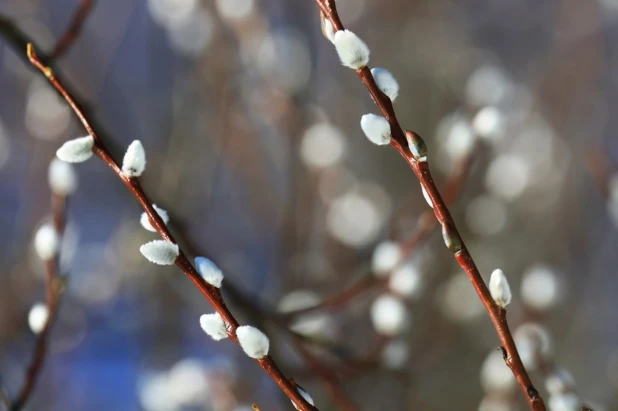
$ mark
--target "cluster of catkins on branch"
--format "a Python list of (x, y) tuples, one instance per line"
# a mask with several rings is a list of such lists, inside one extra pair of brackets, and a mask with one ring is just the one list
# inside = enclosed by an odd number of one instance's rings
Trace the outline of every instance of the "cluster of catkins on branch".
[[(268, 356), (270, 345), (269, 338), (260, 330), (252, 326), (244, 325), (236, 328), (235, 334), (242, 349), (250, 357), (254, 359), (262, 359)], [(147, 260), (154, 264), (161, 265), (173, 265), (181, 253), (178, 245), (166, 240), (154, 240), (141, 246), (140, 251)], [(93, 155), (94, 141), (93, 136), (86, 136), (66, 142), (56, 153), (59, 159), (69, 163), (79, 163), (87, 160)], [(129, 146), (123, 159), (122, 172), (126, 177), (140, 177), (146, 168), (146, 155), (141, 141), (135, 140)], [(204, 314), (200, 318), (200, 326), (213, 340), (218, 341), (228, 337), (228, 328), (226, 323), (219, 313)], [(216, 288), (221, 288), (224, 275), (220, 269), (210, 260), (204, 257), (195, 257), (195, 268), (206, 282)], [(143, 228), (151, 232), (157, 232), (145, 211), (141, 216), (140, 221)], [(153, 204), (155, 210), (165, 224), (169, 223), (169, 216), (167, 211)], [(296, 388), (300, 394), (309, 404), (313, 405), (313, 400), (309, 394), (298, 386)]]

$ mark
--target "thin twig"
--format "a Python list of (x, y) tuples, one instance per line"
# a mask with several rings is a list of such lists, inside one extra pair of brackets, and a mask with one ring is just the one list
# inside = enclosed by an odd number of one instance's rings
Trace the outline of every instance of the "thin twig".
[[(321, 303), (317, 305), (289, 312), (284, 316), (291, 318), (298, 315), (325, 309), (330, 309), (340, 307), (349, 303), (356, 298), (373, 289), (387, 284), (387, 280), (377, 278), (371, 273), (365, 276), (351, 287), (325, 299)], [(400, 242), (402, 252), (398, 262), (395, 266), (395, 269), (405, 262), (428, 238), (437, 224), (437, 220), (433, 217), (433, 213), (430, 209), (420, 215), (412, 232), (407, 238)], [(445, 201), (449, 206), (456, 201), (461, 192), (465, 181), (470, 169), (471, 161), (470, 157), (466, 157), (456, 164), (452, 173), (446, 183), (444, 189), (444, 197)]]
[[(63, 282), (58, 272), (58, 266), (59, 250), (54, 257), (44, 261), (46, 272), (46, 281), (45, 285), (46, 293), (46, 303), (48, 311), (48, 316), (42, 330), (37, 336), (30, 364), (28, 367), (25, 380), (15, 400), (10, 407), (10, 411), (18, 411), (22, 409), (29, 399), (34, 389), (43, 368), (46, 358), (48, 341), (59, 307), (64, 287)], [(65, 223), (66, 197), (52, 192), (51, 200), (52, 206), (52, 213), (54, 228), (58, 236), (62, 239)]]
[[(456, 242), (457, 246), (453, 248), (454, 257), (467, 274), (489, 315), (504, 349), (506, 363), (512, 371), (532, 410), (541, 411), (546, 410), (544, 402), (535, 388), (521, 360), (507, 322), (506, 311), (495, 303), (476, 265), (459, 234), (453, 219), (433, 180), (427, 161), (419, 162), (415, 159), (408, 147), (408, 140), (411, 132), (404, 132), (397, 118), (391, 101), (385, 94), (381, 92), (372, 75), (369, 67), (366, 66), (356, 71), (358, 76), (370, 93), (383, 115), (390, 123), (392, 136), (391, 144), (407, 162), (427, 192), (434, 206), (434, 212), (437, 220), (442, 226), (448, 237)], [(335, 0), (315, 0), (324, 16), (330, 21), (336, 31), (344, 29), (336, 9)], [(417, 135), (413, 134), (413, 138), (420, 139)]]
[(78, 37), (94, 4), (94, 0), (81, 0), (81, 3), (73, 15), (70, 24), (55, 46), (49, 57), (50, 60), (58, 59), (68, 51)]
[[(174, 238), (159, 215), (154, 209), (151, 202), (143, 190), (137, 178), (127, 176), (122, 173), (120, 165), (113, 158), (103, 142), (84, 113), (56, 76), (51, 68), (44, 65), (34, 51), (32, 44), (28, 44), (27, 53), (31, 63), (46, 76), (49, 81), (71, 107), (88, 133), (94, 140), (93, 153), (106, 163), (125, 185), (140, 204), (149, 217), (151, 223), (164, 240), (177, 244)], [(227, 307), (218, 288), (211, 285), (202, 278), (185, 255), (181, 248), (175, 263), (191, 280), (225, 321), (229, 338), (237, 344), (236, 330), (239, 324)], [(305, 400), (287, 379), (270, 356), (255, 360), (301, 411), (317, 410)]]

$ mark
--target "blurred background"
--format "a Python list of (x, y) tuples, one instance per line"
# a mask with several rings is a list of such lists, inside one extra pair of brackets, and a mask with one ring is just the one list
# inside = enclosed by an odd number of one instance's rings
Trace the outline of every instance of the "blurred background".
[[(226, 274), (222, 292), (237, 319), (264, 329), (271, 339), (271, 353), (284, 371), (310, 392), (320, 410), (526, 410), (527, 406), (502, 359), (495, 331), (467, 278), (444, 246), (414, 174), (393, 149), (373, 147), (358, 127), (361, 115), (378, 110), (354, 72), (341, 66), (333, 46), (321, 33), (318, 8), (313, 0), (95, 0), (73, 44), (53, 63), (97, 121), (116, 160), (133, 139), (142, 140), (149, 162), (141, 181), (154, 202), (170, 213), (170, 227), (190, 256), (204, 255), (214, 260)], [(617, 242), (618, 178), (614, 177), (618, 99), (618, 1), (400, 0), (337, 0), (342, 23), (366, 41), (372, 51), (370, 65), (389, 69), (401, 85), (395, 108), (403, 127), (415, 130), (425, 138), (438, 187), (451, 194), (453, 216), (486, 281), (495, 268), (503, 268), (514, 292), (508, 318), (536, 386), (554, 411), (578, 409), (582, 403), (595, 410), (618, 410)], [(80, 186), (69, 199), (59, 267), (69, 280), (50, 339), (47, 361), (27, 408), (33, 410), (248, 410), (254, 401), (265, 411), (294, 408), (260, 368), (229, 340), (214, 342), (199, 328), (199, 316), (213, 310), (189, 280), (175, 268), (150, 265), (139, 252), (140, 245), (158, 237), (140, 227), (141, 208), (108, 168), (96, 158), (76, 166)], [(62, 142), (86, 134), (67, 105), (28, 63), (7, 30), (10, 21), (42, 51), (51, 52), (83, 3), (78, 0), (0, 0), (0, 184), (0, 382), (14, 396), (23, 384), (35, 341), (31, 308), (45, 299), (44, 266), (33, 249), (34, 232), (50, 218), (49, 164)], [(337, 303), (293, 316), (284, 313), (318, 305), (324, 300)]]

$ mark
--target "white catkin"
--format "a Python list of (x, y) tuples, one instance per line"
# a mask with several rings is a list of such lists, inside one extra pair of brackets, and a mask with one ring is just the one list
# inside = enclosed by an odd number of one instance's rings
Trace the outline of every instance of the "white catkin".
[(128, 177), (138, 177), (142, 174), (145, 169), (146, 163), (146, 158), (144, 149), (142, 143), (138, 140), (134, 140), (129, 146), (126, 152), (123, 160), (122, 169), (123, 174)]
[(92, 136), (89, 135), (84, 137), (78, 138), (65, 142), (56, 152), (58, 158), (63, 161), (71, 163), (79, 163), (87, 160), (93, 155), (94, 139)]
[(394, 336), (403, 332), (407, 325), (409, 316), (406, 308), (400, 299), (390, 295), (385, 294), (377, 298), (374, 302), (371, 307), (370, 313), (373, 325), (377, 333), (387, 336)]
[(195, 265), (197, 270), (204, 279), (207, 282), (215, 287), (220, 288), (223, 280), (224, 279), (224, 275), (220, 269), (216, 266), (214, 262), (204, 257), (195, 257)]
[(397, 81), (390, 71), (382, 68), (373, 68), (371, 71), (375, 81), (381, 91), (388, 96), (390, 100), (394, 102), (398, 95), (399, 89), (399, 85)]
[(361, 121), (361, 127), (367, 138), (373, 143), (377, 145), (386, 145), (390, 143), (391, 139), (391, 128), (389, 122), (384, 117), (370, 113), (362, 116)]
[(50, 260), (56, 256), (60, 245), (60, 239), (54, 227), (50, 224), (44, 224), (36, 232), (34, 240), (34, 248), (39, 258), (44, 261)]
[(42, 303), (38, 303), (33, 306), (29, 312), (28, 319), (28, 323), (30, 328), (35, 334), (39, 334), (44, 328), (48, 320), (49, 316), (49, 312), (48, 307)]
[(55, 195), (68, 196), (76, 191), (78, 184), (78, 179), (74, 167), (70, 164), (55, 157), (50, 163), (48, 171), (48, 179), (51, 190)]
[(368, 65), (369, 59), (370, 51), (367, 45), (354, 33), (348, 30), (339, 30), (334, 35), (334, 44), (342, 64), (347, 67), (358, 70)]
[(384, 241), (377, 245), (373, 252), (371, 266), (373, 274), (378, 277), (387, 277), (390, 273), (401, 260), (402, 253), (400, 245), (398, 243), (390, 241)]
[(219, 313), (214, 313), (210, 314), (205, 314), (200, 317), (200, 325), (204, 332), (210, 336), (213, 340), (218, 341), (227, 337), (227, 331), (225, 323)]
[(236, 329), (236, 335), (243, 350), (249, 357), (256, 359), (261, 359), (268, 355), (269, 347), (269, 339), (263, 332), (256, 328), (251, 326), (241, 326)]
[[(140, 223), (144, 229), (153, 232), (157, 231), (153, 226), (150, 221), (150, 219), (147, 213), (143, 212), (140, 218)], [(166, 210), (159, 207), (155, 204), (153, 204), (153, 207), (157, 213), (161, 218), (166, 225), (169, 221), (169, 216)]]
[(179, 249), (178, 245), (164, 240), (154, 240), (141, 246), (140, 251), (146, 259), (155, 264), (162, 265), (173, 265), (179, 254)]
[(511, 290), (507, 279), (502, 270), (497, 269), (492, 272), (490, 279), (489, 288), (492, 297), (498, 306), (504, 308), (511, 302), (512, 296)]

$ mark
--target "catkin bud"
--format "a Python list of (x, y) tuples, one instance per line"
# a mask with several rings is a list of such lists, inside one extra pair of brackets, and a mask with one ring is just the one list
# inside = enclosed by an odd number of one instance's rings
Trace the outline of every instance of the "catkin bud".
[(414, 132), (409, 130), (405, 130), (406, 137), (408, 144), (410, 150), (415, 159), (419, 162), (423, 162), (427, 161), (428, 150), (426, 145), (424, 141), (421, 136)]
[(512, 296), (511, 290), (507, 279), (503, 271), (499, 269), (495, 269), (492, 273), (490, 278), (489, 287), (490, 292), (492, 297), (498, 306), (504, 308), (511, 302)]
[(355, 34), (348, 30), (339, 30), (334, 35), (334, 44), (342, 64), (347, 67), (358, 70), (368, 65), (370, 51), (367, 45)]
[(442, 226), (442, 233), (445, 244), (449, 250), (455, 253), (459, 253), (463, 249), (463, 245), (460, 237), (458, 233), (452, 228), (450, 224), (444, 223)]
[(93, 155), (94, 139), (92, 136), (89, 135), (84, 137), (78, 138), (65, 142), (56, 152), (58, 158), (63, 161), (71, 163), (79, 163), (87, 160)]
[(386, 145), (390, 143), (391, 139), (391, 128), (389, 122), (384, 117), (370, 113), (362, 116), (360, 125), (363, 131), (369, 140), (376, 145)]

